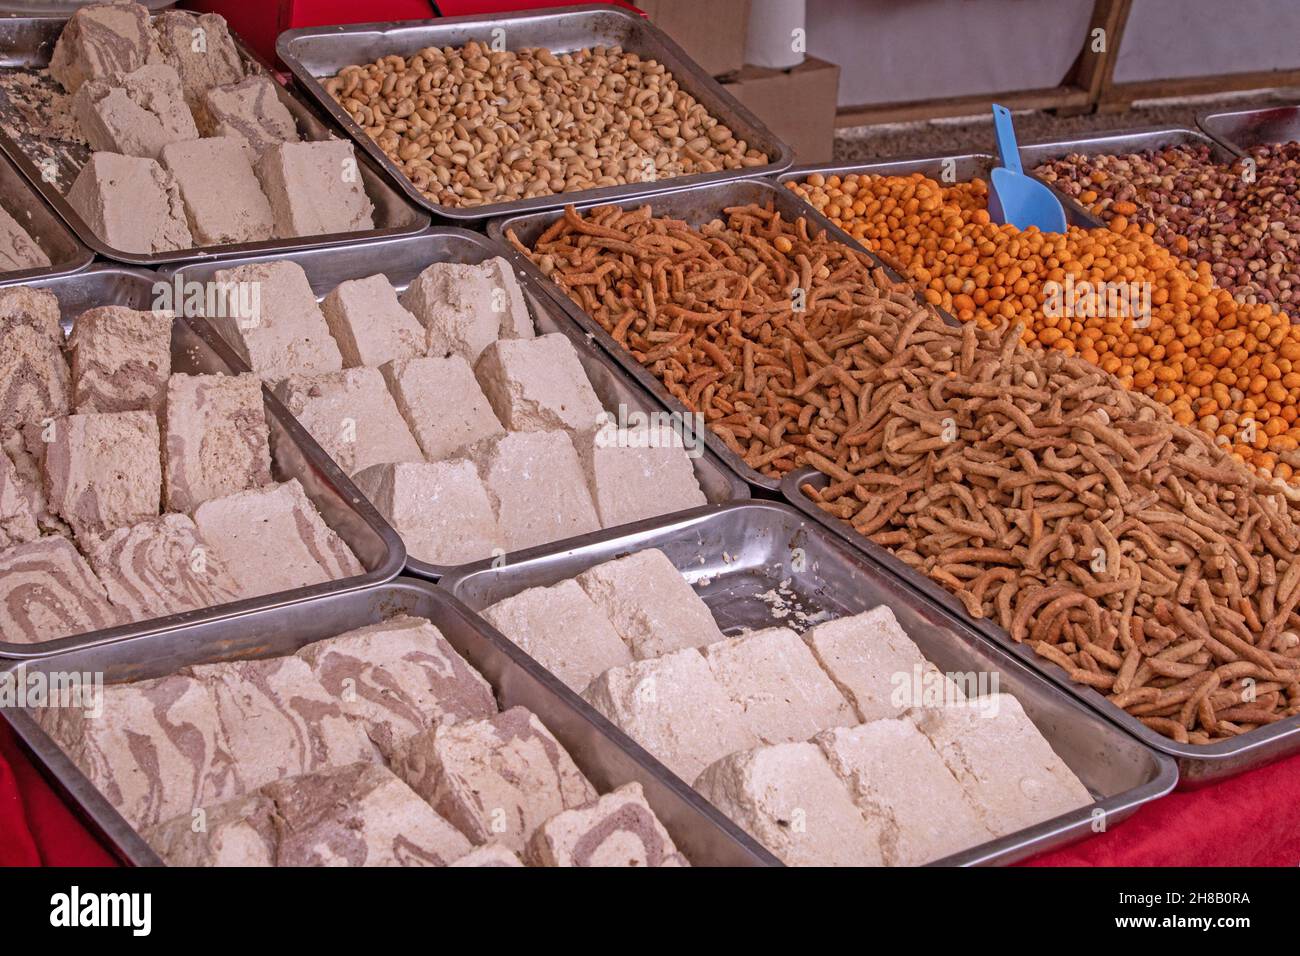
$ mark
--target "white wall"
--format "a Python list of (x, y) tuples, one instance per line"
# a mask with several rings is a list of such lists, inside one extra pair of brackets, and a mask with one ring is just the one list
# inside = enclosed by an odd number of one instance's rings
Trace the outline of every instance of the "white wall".
[(1081, 48), (1093, 7), (1093, 0), (807, 0), (809, 53), (841, 65), (839, 104), (845, 106), (1058, 86)]
[(1134, 0), (1115, 69), (1114, 81), (1123, 82), (1225, 73), (1300, 68), (1300, 2), (1296, 0)]
[[(1062, 82), (1082, 45), (1089, 23), (1094, 0), (807, 0), (809, 53), (841, 65), (840, 106), (893, 102), (1058, 86)], [(1134, 0), (1113, 77), (1118, 82), (1300, 67), (1300, 0)]]

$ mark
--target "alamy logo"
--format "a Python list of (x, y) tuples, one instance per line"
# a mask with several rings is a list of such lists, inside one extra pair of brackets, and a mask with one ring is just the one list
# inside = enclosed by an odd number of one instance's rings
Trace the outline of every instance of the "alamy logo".
[(51, 897), (50, 925), (57, 928), (104, 927), (130, 928), (134, 936), (140, 937), (151, 935), (151, 893), (83, 893), (74, 884), (68, 893), (58, 893)]
[(594, 438), (597, 447), (652, 448), (682, 448), (689, 458), (698, 458), (704, 453), (705, 418), (701, 413), (682, 413), (662, 411), (646, 412), (629, 410), (625, 404), (619, 404), (616, 416), (605, 413)]
[(258, 328), (261, 324), (261, 283), (257, 281), (245, 282), (241, 281), (211, 282), (187, 281), (177, 274), (171, 282), (159, 281), (153, 287), (154, 302), (152, 308), (156, 311), (168, 311), (187, 318), (235, 318), (242, 329)]
[(1106, 318), (1131, 319), (1135, 328), (1145, 328), (1151, 322), (1151, 285), (1147, 282), (1091, 282), (1087, 280), (1076, 282), (1072, 274), (1067, 274), (1064, 283), (1052, 280), (1043, 284), (1044, 301), (1043, 312), (1048, 318)]
[(900, 710), (915, 707), (949, 707), (977, 701), (982, 712), (980, 716), (996, 717), (997, 697), (999, 690), (999, 676), (997, 672), (942, 672), (935, 668), (915, 664), (911, 671), (899, 671), (891, 675), (891, 704)]
[(24, 665), (0, 675), (0, 710), (9, 709), (53, 708), (83, 710), (87, 717), (96, 719), (103, 714), (104, 681), (102, 672), (28, 671)]

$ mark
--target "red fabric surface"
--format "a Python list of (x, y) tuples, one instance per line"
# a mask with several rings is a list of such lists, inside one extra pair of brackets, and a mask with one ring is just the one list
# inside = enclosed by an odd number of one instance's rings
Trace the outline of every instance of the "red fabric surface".
[(1128, 865), (1155, 866), (1295, 866), (1300, 863), (1300, 755), (1195, 791), (1176, 792), (1145, 807), (1111, 831), (1062, 850), (1035, 858), (1029, 864), (1048, 866), (1105, 866)]
[[(1147, 806), (1109, 832), (1027, 862), (1030, 866), (1294, 866), (1300, 863), (1300, 757), (1295, 757), (1194, 792), (1176, 793)], [(20, 750), (8, 726), (0, 720), (0, 866), (33, 865), (112, 865), (114, 860), (51, 789)]]
[(26, 758), (7, 723), (0, 719), (0, 866), (100, 866), (115, 865), (115, 859), (82, 824)]

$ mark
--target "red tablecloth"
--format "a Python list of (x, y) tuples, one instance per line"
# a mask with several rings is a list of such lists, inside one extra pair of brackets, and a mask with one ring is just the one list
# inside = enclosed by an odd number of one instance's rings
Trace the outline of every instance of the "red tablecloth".
[[(1260, 865), (1294, 866), (1300, 863), (1300, 756), (1192, 793), (1176, 793), (1148, 806), (1107, 833), (1031, 861), (1033, 865)], [(112, 865), (112, 858), (49, 787), (19, 749), (8, 726), (0, 722), (0, 865)]]

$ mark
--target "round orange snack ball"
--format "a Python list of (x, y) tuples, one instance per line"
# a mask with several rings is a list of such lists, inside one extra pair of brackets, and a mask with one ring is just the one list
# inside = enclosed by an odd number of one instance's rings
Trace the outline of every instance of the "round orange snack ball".
[[(1201, 427), (1240, 458), (1268, 474), (1290, 480), (1300, 467), (1300, 328), (1271, 306), (1240, 304), (1214, 283), (1209, 263), (1188, 264), (1153, 241), (1151, 226), (1141, 227), (1117, 215), (1105, 229), (1068, 228), (1064, 234), (993, 224), (987, 210), (988, 186), (981, 180), (945, 186), (918, 173), (907, 176), (814, 175), (790, 187), (836, 224), (911, 279), (931, 302), (963, 320), (988, 325), (1022, 321), (1026, 341), (1080, 356), (1115, 375), (1123, 384), (1168, 405), (1178, 422)], [(1104, 283), (1120, 297), (1067, 296), (1071, 288), (1081, 294)]]

